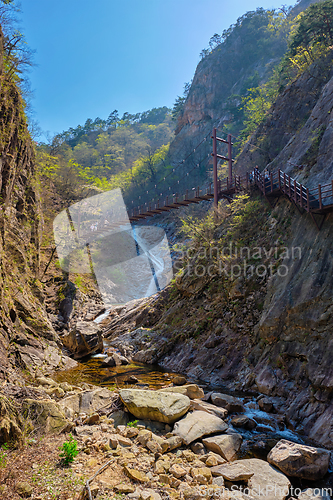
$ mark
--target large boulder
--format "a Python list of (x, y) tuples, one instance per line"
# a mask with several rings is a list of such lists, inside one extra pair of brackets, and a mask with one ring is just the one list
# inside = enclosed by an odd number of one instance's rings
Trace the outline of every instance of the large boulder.
[(205, 447), (209, 450), (214, 452), (220, 455), (228, 461), (236, 460), (237, 454), (240, 448), (242, 441), (242, 436), (236, 432), (232, 434), (220, 435), (208, 438), (203, 439), (203, 443)]
[(233, 462), (231, 463), (223, 464), (211, 468), (212, 475), (217, 477), (221, 476), (225, 479), (232, 482), (244, 481), (248, 481), (254, 474), (254, 472), (250, 472), (246, 466), (243, 466), (241, 462), (237, 463)]
[(228, 425), (221, 419), (215, 415), (202, 411), (195, 411), (190, 413), (184, 418), (175, 424), (173, 432), (176, 435), (182, 438), (183, 442), (187, 445), (205, 435), (208, 435), (219, 432), (223, 432), (228, 429)]
[(129, 412), (137, 418), (145, 420), (145, 419), (168, 423), (173, 423), (184, 415), (190, 407), (190, 399), (186, 396), (181, 394), (158, 391), (133, 389), (123, 389), (119, 391), (119, 393), (122, 400)]
[[(241, 477), (246, 477), (246, 473), (250, 476), (247, 481), (247, 490), (246, 498), (258, 500), (283, 500), (289, 495), (290, 481), (286, 476), (266, 462), (259, 459), (253, 458), (251, 459), (238, 460), (232, 463), (232, 469), (228, 472), (224, 465), (219, 466), (220, 469), (225, 471), (221, 475), (227, 478), (232, 475), (234, 478)], [(214, 467), (212, 471), (215, 476), (214, 470), (218, 467)], [(239, 468), (237, 472), (237, 467)]]
[(228, 415), (228, 411), (224, 408), (218, 407), (210, 403), (205, 402), (198, 399), (195, 399), (191, 401), (191, 405), (193, 409), (207, 412), (208, 413), (215, 415), (220, 418), (223, 419)]
[(125, 357), (116, 353), (112, 353), (103, 360), (101, 364), (102, 367), (111, 367), (125, 365), (129, 364), (129, 360)]
[[(67, 418), (73, 418), (76, 414), (83, 413), (90, 414), (102, 409), (106, 410), (111, 407), (115, 399), (115, 394), (106, 388), (98, 388), (90, 391), (83, 391), (77, 394), (71, 395), (62, 399), (58, 404), (61, 410), (63, 411)], [(126, 422), (127, 424), (128, 418)]]
[(40, 431), (49, 434), (61, 433), (61, 432), (72, 429), (71, 421), (67, 420), (64, 414), (61, 410), (58, 404), (51, 400), (41, 400), (25, 399), (22, 404), (22, 413), (24, 418), (33, 422), (34, 426), (39, 428)]
[(17, 345), (15, 351), (15, 355), (21, 366), (30, 372), (36, 369), (36, 372), (47, 374), (52, 373), (56, 370), (65, 370), (75, 368), (78, 362), (63, 354), (55, 342), (50, 341), (50, 342), (47, 346), (43, 346), (38, 347), (30, 345)]
[(279, 468), (282, 472), (291, 477), (296, 477), (311, 480), (319, 480), (327, 473), (330, 459), (330, 452), (324, 449), (307, 446), (285, 440), (280, 440), (270, 452), (267, 458), (269, 462)]
[(204, 397), (204, 391), (198, 385), (194, 384), (188, 384), (186, 385), (174, 387), (168, 387), (160, 390), (163, 392), (170, 392), (177, 393), (185, 395), (191, 399), (200, 399)]
[(244, 412), (245, 408), (242, 402), (239, 398), (225, 394), (219, 393), (212, 393), (211, 396), (211, 400), (213, 404), (220, 407), (225, 408), (231, 413), (237, 412)]
[(92, 354), (103, 352), (103, 340), (101, 327), (96, 323), (84, 321), (78, 321), (74, 329), (65, 334), (62, 338), (62, 341), (65, 347), (71, 352), (75, 359), (80, 359)]

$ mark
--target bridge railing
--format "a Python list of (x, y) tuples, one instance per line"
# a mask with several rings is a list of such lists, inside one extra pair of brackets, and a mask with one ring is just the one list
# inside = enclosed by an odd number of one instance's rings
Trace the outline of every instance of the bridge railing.
[(318, 210), (322, 210), (329, 205), (333, 205), (333, 181), (323, 185), (319, 184), (318, 187), (310, 190), (286, 173), (279, 169), (270, 173), (265, 171), (262, 173), (257, 169), (254, 170), (254, 182), (265, 195), (274, 194), (280, 192), (284, 193), (286, 195), (297, 205), (308, 212)]

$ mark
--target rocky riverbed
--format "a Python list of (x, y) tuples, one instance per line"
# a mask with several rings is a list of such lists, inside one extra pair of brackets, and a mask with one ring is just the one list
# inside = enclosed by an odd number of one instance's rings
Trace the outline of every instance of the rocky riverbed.
[[(54, 433), (71, 432), (78, 442), (80, 452), (72, 467), (73, 473), (86, 480), (96, 475), (89, 485), (75, 495), (60, 498), (102, 499), (111, 498), (121, 494), (123, 498), (142, 500), (177, 499), (255, 499), (259, 498), (283, 500), (290, 497), (305, 500), (327, 497), (330, 480), (330, 451), (306, 444), (288, 428), (288, 424), (279, 413), (275, 400), (261, 396), (237, 397), (219, 392), (204, 392), (198, 384), (187, 383), (184, 377), (176, 376), (161, 390), (137, 389), (134, 384), (114, 391), (84, 383), (74, 386), (64, 382), (58, 383), (50, 377), (38, 377), (15, 398), (20, 401), (21, 410), (42, 433)], [(33, 484), (26, 496), (43, 499), (49, 497), (34, 495)], [(9, 397), (14, 388), (8, 384), (4, 391)]]

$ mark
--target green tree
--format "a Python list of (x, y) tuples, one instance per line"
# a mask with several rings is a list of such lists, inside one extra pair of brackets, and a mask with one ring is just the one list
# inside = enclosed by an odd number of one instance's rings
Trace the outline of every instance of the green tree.
[(169, 145), (164, 145), (154, 152), (151, 148), (147, 148), (146, 155), (135, 161), (132, 170), (132, 180), (137, 184), (148, 181), (155, 182), (158, 168), (162, 164), (165, 168), (166, 164), (165, 160), (169, 150)]
[(184, 88), (183, 95), (181, 96), (177, 96), (177, 97), (173, 106), (172, 113), (172, 117), (174, 120), (178, 120), (182, 115), (183, 113), (184, 105), (188, 96), (191, 86), (192, 81), (184, 84)]
[(108, 118), (107, 117), (106, 123), (109, 127), (116, 128), (119, 120), (118, 110), (115, 109), (112, 113), (111, 112)]
[(299, 15), (296, 21), (296, 26), (291, 36), (290, 49), (291, 56), (296, 55), (299, 49), (302, 48), (309, 52), (310, 58), (312, 50), (317, 44), (322, 44), (326, 47), (332, 46), (333, 42), (333, 0), (326, 0), (326, 1), (315, 3), (308, 7), (305, 12)]
[(27, 94), (27, 80), (24, 74), (28, 68), (33, 65), (32, 58), (33, 56), (33, 52), (26, 43), (25, 38), (18, 28), (18, 22), (17, 15), (19, 9), (14, 0), (0, 0), (0, 25), (3, 33), (2, 42), (3, 40), (2, 61), (5, 76), (10, 80), (20, 84), (21, 90), (25, 90), (25, 94)]

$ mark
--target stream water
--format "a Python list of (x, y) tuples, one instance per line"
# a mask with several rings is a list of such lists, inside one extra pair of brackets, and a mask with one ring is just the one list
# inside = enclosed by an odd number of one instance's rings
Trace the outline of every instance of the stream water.
[[(127, 387), (158, 389), (169, 386), (175, 373), (166, 372), (158, 366), (148, 365), (140, 363), (133, 363), (116, 367), (102, 367), (102, 362), (107, 354), (103, 353), (92, 357), (86, 361), (81, 363), (75, 368), (55, 374), (55, 379), (59, 382), (67, 382), (73, 385), (85, 382), (89, 384), (106, 387), (111, 389)], [(278, 419), (276, 414), (263, 412), (259, 409), (256, 395), (235, 393), (231, 392), (224, 387), (210, 387), (199, 380), (191, 380), (190, 383), (195, 383), (204, 389), (205, 393), (212, 390), (236, 396), (243, 401), (246, 410), (243, 414), (256, 421), (258, 425), (254, 430), (246, 430), (242, 428), (233, 429), (231, 422), (232, 414), (227, 420), (230, 429), (242, 434), (244, 444), (240, 458), (250, 458), (254, 457), (266, 460), (268, 451), (281, 439), (285, 439), (302, 444), (317, 446), (305, 437), (288, 428)], [(315, 482), (290, 478), (294, 488), (333, 488), (333, 466), (323, 480)], [(134, 377), (139, 381), (135, 383), (130, 381), (128, 377)], [(109, 347), (109, 343), (105, 340), (105, 352)]]

